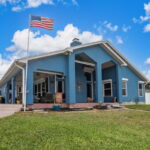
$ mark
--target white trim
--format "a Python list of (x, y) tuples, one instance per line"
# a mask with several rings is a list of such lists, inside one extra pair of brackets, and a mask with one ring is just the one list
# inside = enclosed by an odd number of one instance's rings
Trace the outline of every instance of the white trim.
[(56, 88), (57, 84), (56, 81), (57, 83), (56, 77), (56, 73), (54, 77), (55, 89), (55, 94), (57, 91), (57, 86)]
[(16, 62), (15, 65), (16, 66), (22, 70), (22, 95), (23, 101), (24, 111), (26, 111), (26, 83), (28, 82), (25, 82), (25, 69), (17, 64)]
[[(119, 62), (121, 65), (122, 66), (127, 66), (127, 63), (118, 55), (112, 50), (113, 49), (109, 47), (108, 44), (104, 43), (103, 45), (109, 50), (109, 52), (113, 54), (115, 58), (117, 58)], [(113, 57), (113, 56), (112, 55), (112, 57)]]
[(41, 78), (37, 80), (34, 80), (34, 84), (39, 84), (45, 82), (45, 78)]
[(107, 79), (102, 81), (104, 82), (102, 83), (108, 82), (112, 82), (112, 79)]
[(122, 78), (123, 81), (128, 81), (128, 79), (126, 78)]
[[(112, 83), (112, 79), (106, 79), (108, 80), (103, 80), (103, 97), (112, 97), (113, 95), (113, 90)], [(109, 96), (105, 96), (105, 92), (104, 85), (105, 84), (107, 83), (110, 83), (111, 85), (111, 90), (110, 88), (111, 92), (111, 95)]]
[(146, 82), (142, 81), (138, 81), (138, 83), (144, 84)]
[(44, 54), (35, 56), (28, 57), (15, 60), (14, 62), (9, 68), (0, 81), (0, 86), (3, 86), (8, 80), (12, 74), (11, 74), (13, 71), (15, 66), (15, 62), (22, 63), (24, 63), (25, 65), (26, 59), (29, 60), (39, 59), (45, 57), (52, 56), (60, 54), (64, 54), (67, 53), (67, 54), (71, 53), (75, 50), (77, 50), (81, 48), (89, 47), (95, 45), (99, 45), (103, 46), (106, 51), (113, 57), (118, 61), (121, 66), (125, 66), (128, 65), (128, 67), (132, 69), (132, 71), (136, 73), (139, 76), (145, 81), (149, 81), (143, 74), (136, 69), (136, 67), (135, 67), (121, 54), (116, 49), (110, 42), (106, 41), (97, 41), (99, 42), (94, 42), (86, 44), (82, 44), (77, 46), (67, 48), (63, 50), (59, 50), (57, 51)]
[[(128, 79), (122, 78), (122, 91), (123, 89), (127, 90), (126, 91), (126, 95), (123, 95), (123, 91), (122, 92), (122, 96), (125, 97), (129, 96), (128, 95)], [(125, 83), (125, 87), (124, 89), (123, 87), (123, 82)], [(125, 80), (124, 81), (124, 79), (125, 79)]]
[(88, 67), (84, 67), (83, 70), (85, 72), (91, 73), (96, 69), (94, 68)]
[(35, 72), (42, 73), (53, 75), (62, 75), (62, 73), (55, 72), (47, 71), (42, 71), (40, 70)]
[(83, 61), (75, 60), (75, 63), (84, 64), (84, 65), (93, 66), (94, 68), (95, 64), (93, 63), (91, 63)]
[(26, 60), (27, 58), (28, 62), (30, 60), (38, 59), (42, 58), (56, 55), (68, 52), (69, 50), (69, 48), (67, 48), (65, 49), (52, 52), (39, 55), (26, 57), (24, 58), (23, 58), (17, 60), (24, 63)]
[[(144, 97), (144, 82), (142, 81), (138, 81), (138, 97)], [(141, 88), (142, 92), (142, 95), (140, 95), (140, 92), (139, 85), (142, 84), (142, 90)]]
[(112, 45), (109, 41), (105, 42), (113, 49), (116, 54), (117, 52), (117, 56), (118, 54), (127, 64), (129, 68), (139, 76), (145, 81), (147, 82), (150, 81), (146, 76), (145, 78), (145, 75), (139, 71), (138, 70), (135, 66), (128, 61), (127, 58), (126, 58)]

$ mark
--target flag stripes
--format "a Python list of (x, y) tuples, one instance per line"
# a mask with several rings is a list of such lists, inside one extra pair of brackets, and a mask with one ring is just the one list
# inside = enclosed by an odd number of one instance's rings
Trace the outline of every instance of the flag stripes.
[(38, 27), (50, 30), (54, 30), (53, 29), (54, 20), (49, 18), (37, 16), (31, 16), (31, 22), (30, 26), (33, 27)]

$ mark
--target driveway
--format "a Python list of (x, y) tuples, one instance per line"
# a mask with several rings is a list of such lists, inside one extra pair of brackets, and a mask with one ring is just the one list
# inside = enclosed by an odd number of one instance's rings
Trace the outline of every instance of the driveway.
[(0, 104), (0, 118), (6, 117), (12, 115), (16, 112), (19, 112), (21, 110), (22, 106), (21, 104)]

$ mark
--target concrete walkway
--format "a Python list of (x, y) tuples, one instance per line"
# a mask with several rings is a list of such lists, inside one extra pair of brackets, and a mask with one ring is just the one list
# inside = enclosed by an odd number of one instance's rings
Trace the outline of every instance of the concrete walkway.
[(21, 110), (22, 106), (21, 104), (0, 104), (0, 118), (6, 117), (12, 115), (16, 112), (19, 112)]

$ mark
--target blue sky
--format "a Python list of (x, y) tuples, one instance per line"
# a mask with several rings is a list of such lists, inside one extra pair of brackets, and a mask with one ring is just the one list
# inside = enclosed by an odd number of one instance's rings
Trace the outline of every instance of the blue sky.
[(59, 49), (62, 49), (68, 46), (72, 39), (72, 38), (77, 37), (84, 43), (100, 40), (110, 40), (115, 47), (133, 63), (136, 67), (150, 78), (150, 0), (138, 0), (134, 1), (128, 0), (0, 0), (0, 16), (1, 20), (0, 31), (0, 75), (1, 77), (14, 59), (25, 56), (27, 35), (28, 22), (29, 14), (48, 17), (53, 18), (55, 22), (53, 31), (49, 31), (42, 29), (36, 28), (32, 28), (30, 36), (30, 55), (47, 52)]

